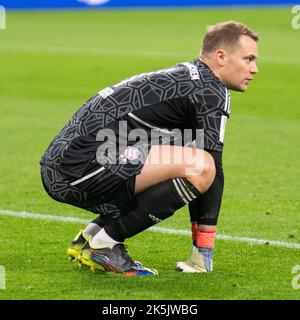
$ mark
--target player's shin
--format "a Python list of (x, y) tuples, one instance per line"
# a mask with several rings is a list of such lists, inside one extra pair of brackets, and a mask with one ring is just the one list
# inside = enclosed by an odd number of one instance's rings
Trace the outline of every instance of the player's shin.
[(135, 208), (125, 216), (122, 216), (115, 220), (104, 228), (107, 233), (115, 240), (122, 242), (127, 238), (129, 238), (147, 229), (157, 223), (173, 215), (175, 211), (183, 206), (197, 197), (200, 193), (189, 181), (183, 178), (179, 178), (171, 180), (165, 181), (148, 189), (136, 197), (135, 204)]

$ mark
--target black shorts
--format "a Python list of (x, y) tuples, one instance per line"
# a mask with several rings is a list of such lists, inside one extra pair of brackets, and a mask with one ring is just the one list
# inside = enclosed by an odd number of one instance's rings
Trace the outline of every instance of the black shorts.
[(128, 212), (133, 204), (135, 184), (135, 176), (125, 177), (112, 173), (112, 171), (107, 168), (101, 167), (100, 166), (92, 172), (88, 172), (80, 179), (75, 180), (62, 174), (59, 170), (59, 168), (54, 168), (44, 164), (41, 164), (41, 176), (44, 187), (49, 196), (58, 201), (82, 208), (91, 212), (105, 215), (109, 215), (115, 218)]

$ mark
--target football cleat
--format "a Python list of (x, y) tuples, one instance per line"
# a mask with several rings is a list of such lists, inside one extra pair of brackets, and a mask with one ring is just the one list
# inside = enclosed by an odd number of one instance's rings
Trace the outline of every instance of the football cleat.
[(108, 271), (116, 273), (120, 273), (129, 276), (140, 276), (157, 275), (158, 273), (155, 269), (151, 269), (144, 266), (139, 262), (135, 262), (128, 254), (125, 245), (120, 243), (115, 245), (112, 249), (108, 248), (104, 248), (98, 249), (94, 248), (90, 248), (92, 260), (99, 266)]
[(202, 273), (209, 272), (213, 271), (213, 249), (209, 248), (198, 248), (194, 246), (192, 249), (191, 253), (187, 261), (183, 262), (184, 261), (178, 262), (176, 264), (176, 270), (179, 271), (186, 273)]
[(94, 272), (97, 270), (99, 270), (103, 271), (104, 269), (103, 267), (93, 261), (92, 256), (91, 258), (90, 242), (92, 238), (91, 235), (88, 241), (86, 241), (86, 242), (82, 248), (78, 257), (79, 264), (82, 266), (86, 266), (86, 267), (90, 268), (91, 271)]
[(86, 237), (83, 231), (84, 230), (80, 230), (78, 234), (77, 234), (67, 250), (67, 254), (69, 258), (70, 261), (76, 261), (80, 260), (80, 254), (81, 250), (87, 241)]

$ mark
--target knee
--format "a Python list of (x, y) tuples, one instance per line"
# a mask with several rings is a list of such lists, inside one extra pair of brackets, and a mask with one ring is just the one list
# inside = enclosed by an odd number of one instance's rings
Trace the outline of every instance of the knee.
[(214, 180), (216, 175), (216, 171), (215, 162), (213, 158), (208, 152), (204, 151), (203, 160), (202, 164), (199, 168), (196, 173), (186, 178), (194, 185), (194, 186), (199, 192), (204, 193), (209, 189), (212, 184)]

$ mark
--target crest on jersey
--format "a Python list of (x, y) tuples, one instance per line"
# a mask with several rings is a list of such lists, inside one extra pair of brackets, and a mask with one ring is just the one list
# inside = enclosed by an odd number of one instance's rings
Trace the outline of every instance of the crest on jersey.
[(128, 147), (124, 150), (123, 154), (124, 158), (125, 158), (130, 161), (133, 161), (139, 158), (141, 154), (140, 150), (138, 148), (134, 147)]

